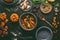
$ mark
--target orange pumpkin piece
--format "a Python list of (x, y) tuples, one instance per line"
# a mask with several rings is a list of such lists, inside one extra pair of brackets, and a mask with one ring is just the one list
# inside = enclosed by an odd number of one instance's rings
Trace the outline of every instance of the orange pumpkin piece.
[(5, 26), (5, 23), (3, 22), (1, 22), (1, 27)]
[(4, 13), (0, 14), (0, 18), (3, 20), (5, 20), (7, 16), (5, 12), (2, 12)]
[(13, 13), (10, 17), (10, 20), (13, 22), (17, 22), (19, 18), (18, 14), (17, 13)]

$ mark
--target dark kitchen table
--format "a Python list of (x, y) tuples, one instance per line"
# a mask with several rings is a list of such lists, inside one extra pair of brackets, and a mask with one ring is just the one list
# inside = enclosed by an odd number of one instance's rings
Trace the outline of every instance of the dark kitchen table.
[[(36, 4), (35, 5), (32, 1), (33, 4), (31, 10), (28, 11), (29, 12), (33, 13), (37, 18), (37, 25), (35, 29), (31, 31), (26, 31), (22, 29), (19, 23), (19, 21), (15, 23), (11, 22), (10, 18), (9, 20), (11, 14), (14, 12), (16, 12), (19, 16), (24, 13), (27, 13), (23, 11), (19, 8), (19, 5), (20, 4), (16, 4), (16, 3), (13, 5), (9, 5), (9, 6), (2, 3), (1, 0), (0, 1), (0, 12), (6, 12), (7, 16), (7, 18), (9, 21), (6, 25), (9, 27), (8, 32), (9, 32), (7, 36), (5, 37), (0, 37), (0, 40), (12, 40), (13, 36), (14, 37), (11, 33), (12, 32), (19, 33), (20, 31), (21, 34), (18, 36), (18, 38), (18, 40), (36, 40), (35, 33), (36, 35), (36, 31), (39, 27), (43, 26), (47, 26), (51, 28), (52, 30), (53, 31), (58, 30), (58, 32), (56, 33), (53, 32), (53, 36), (54, 35), (52, 40), (60, 40), (60, 24), (59, 24), (57, 29), (54, 30), (54, 29), (49, 26), (51, 25), (49, 25), (45, 22), (40, 20), (36, 14), (40, 14), (44, 15), (49, 22), (52, 23), (53, 18), (54, 14), (55, 13), (53, 9), (52, 10), (49, 14), (44, 14), (41, 12), (39, 7), (41, 3), (39, 4), (40, 3)], [(59, 2), (59, 6), (60, 4), (60, 0), (55, 0), (57, 1), (53, 3), (49, 3), (54, 7), (52, 8), (56, 7), (54, 6), (57, 2), (58, 4)], [(60, 9), (59, 10), (57, 18), (57, 21), (60, 22)], [(34, 13), (32, 10), (34, 7), (37, 7), (38, 10), (39, 11)], [(23, 38), (19, 38), (20, 37), (25, 37), (22, 39)], [(14, 9), (18, 8), (17, 10)], [(59, 7), (60, 8), (60, 5)], [(29, 37), (31, 38), (28, 38)], [(54, 4), (54, 3), (55, 3), (55, 4)], [(18, 32), (17, 32), (17, 31), (18, 31)]]

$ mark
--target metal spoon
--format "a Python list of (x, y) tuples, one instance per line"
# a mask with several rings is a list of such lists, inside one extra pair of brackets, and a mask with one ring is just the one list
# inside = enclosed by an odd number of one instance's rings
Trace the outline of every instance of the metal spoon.
[(51, 23), (47, 21), (45, 17), (41, 15), (39, 15), (37, 16), (41, 19), (39, 20), (43, 20), (44, 21), (52, 27), (54, 27)]

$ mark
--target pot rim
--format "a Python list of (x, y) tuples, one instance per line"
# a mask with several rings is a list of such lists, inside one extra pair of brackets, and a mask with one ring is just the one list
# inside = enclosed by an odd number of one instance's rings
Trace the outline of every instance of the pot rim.
[(53, 36), (53, 32), (49, 27), (45, 26), (41, 26), (43, 27), (38, 28), (35, 35), (35, 36), (37, 40), (37, 35), (39, 30), (45, 28), (51, 32), (51, 34), (50, 32), (51, 36), (50, 38), (51, 40)]
[[(29, 12), (25, 13), (24, 13), (20, 16), (19, 23), (22, 29), (27, 30), (25, 31), (30, 31), (34, 29), (35, 29), (35, 28), (37, 25), (37, 17), (33, 14)], [(21, 21), (21, 17), (26, 14), (30, 14), (33, 15), (36, 21), (36, 23), (34, 27), (30, 29), (27, 29), (22, 26)]]

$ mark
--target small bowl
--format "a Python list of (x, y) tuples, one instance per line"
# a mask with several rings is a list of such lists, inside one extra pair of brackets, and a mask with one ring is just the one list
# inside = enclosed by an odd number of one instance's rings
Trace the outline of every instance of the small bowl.
[(43, 26), (39, 28), (38, 29), (36, 32), (36, 39), (39, 40), (52, 40), (53, 36), (53, 32), (52, 31), (49, 27)]
[(52, 10), (52, 5), (48, 3), (42, 3), (40, 6), (40, 10), (45, 14), (47, 14), (51, 12)]
[(23, 9), (22, 10), (21, 3), (24, 1), (20, 2), (20, 6), (19, 6), (22, 11), (29, 11), (30, 10), (32, 6), (32, 2), (29, 0), (28, 1), (30, 5), (30, 8), (26, 8), (26, 7)]
[(13, 2), (9, 3), (3, 0), (1, 0), (4, 4), (8, 5), (12, 5), (19, 1), (20, 0), (13, 0)]

